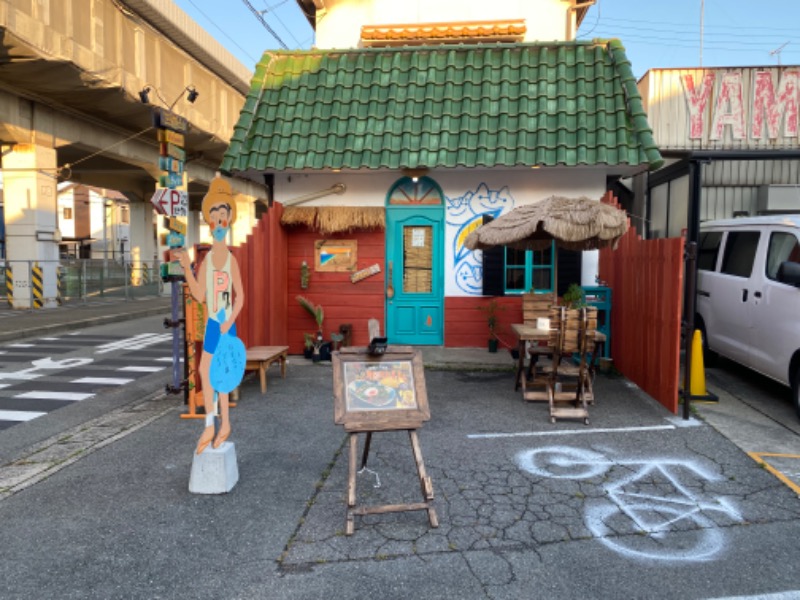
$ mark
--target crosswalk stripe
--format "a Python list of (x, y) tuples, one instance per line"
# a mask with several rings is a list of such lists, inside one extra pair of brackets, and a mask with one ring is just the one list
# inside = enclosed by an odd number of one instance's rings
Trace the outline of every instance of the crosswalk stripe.
[(16, 398), (52, 400), (77, 401), (82, 401), (95, 395), (91, 393), (63, 392), (55, 391), (36, 391), (36, 390), (13, 396)]
[(129, 366), (125, 367), (121, 367), (120, 371), (134, 372), (155, 372), (163, 370), (166, 367), (156, 366)]
[(28, 421), (47, 414), (46, 412), (26, 411), (0, 410), (0, 421)]
[(36, 346), (34, 344), (24, 343), (16, 343), (14, 344), (9, 344), (8, 348), (9, 347), (16, 348), (32, 348)]
[(86, 377), (74, 380), (70, 383), (81, 384), (98, 384), (121, 385), (128, 383), (134, 380), (127, 378), (99, 377)]

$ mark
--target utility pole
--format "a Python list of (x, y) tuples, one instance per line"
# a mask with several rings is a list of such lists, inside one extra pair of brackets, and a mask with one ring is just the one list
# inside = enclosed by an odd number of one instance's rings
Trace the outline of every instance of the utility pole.
[(700, 7), (700, 37), (699, 60), (699, 66), (702, 67), (703, 63), (703, 52), (704, 30), (704, 0), (701, 0)]

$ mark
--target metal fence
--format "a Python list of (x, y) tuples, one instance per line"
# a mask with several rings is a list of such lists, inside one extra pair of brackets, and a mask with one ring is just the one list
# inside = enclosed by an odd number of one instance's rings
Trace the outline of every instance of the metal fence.
[(164, 285), (160, 276), (160, 263), (156, 261), (133, 263), (104, 259), (66, 259), (59, 261), (2, 261), (3, 267), (0, 271), (0, 287), (3, 291), (2, 299), (9, 308), (34, 308), (56, 304), (80, 302), (96, 299), (119, 299), (130, 300), (147, 296), (156, 296), (164, 294)]

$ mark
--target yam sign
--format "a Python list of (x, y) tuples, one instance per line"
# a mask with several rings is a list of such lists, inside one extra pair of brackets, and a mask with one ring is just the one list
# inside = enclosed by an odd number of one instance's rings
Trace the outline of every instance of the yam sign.
[(159, 214), (170, 216), (187, 216), (188, 206), (188, 192), (182, 190), (178, 190), (165, 188), (160, 188), (156, 190), (151, 199), (152, 203)]

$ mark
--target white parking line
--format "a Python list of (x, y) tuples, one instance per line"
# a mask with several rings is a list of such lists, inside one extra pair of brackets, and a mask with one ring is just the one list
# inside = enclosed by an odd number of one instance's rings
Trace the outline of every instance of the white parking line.
[(0, 421), (28, 421), (47, 414), (46, 412), (24, 411), (0, 410)]
[(120, 369), (120, 371), (135, 372), (155, 372), (163, 370), (166, 367), (156, 366), (127, 366)]
[(604, 428), (584, 429), (553, 431), (522, 432), (504, 433), (470, 434), (466, 435), (468, 439), (484, 439), (503, 438), (526, 437), (542, 437), (580, 435), (602, 433), (630, 432), (645, 431), (672, 430), (677, 428), (673, 425), (662, 425), (658, 426), (648, 426), (617, 428)]
[(31, 391), (14, 396), (15, 398), (34, 399), (52, 400), (75, 401), (82, 401), (95, 395), (91, 393), (61, 392), (55, 391)]

